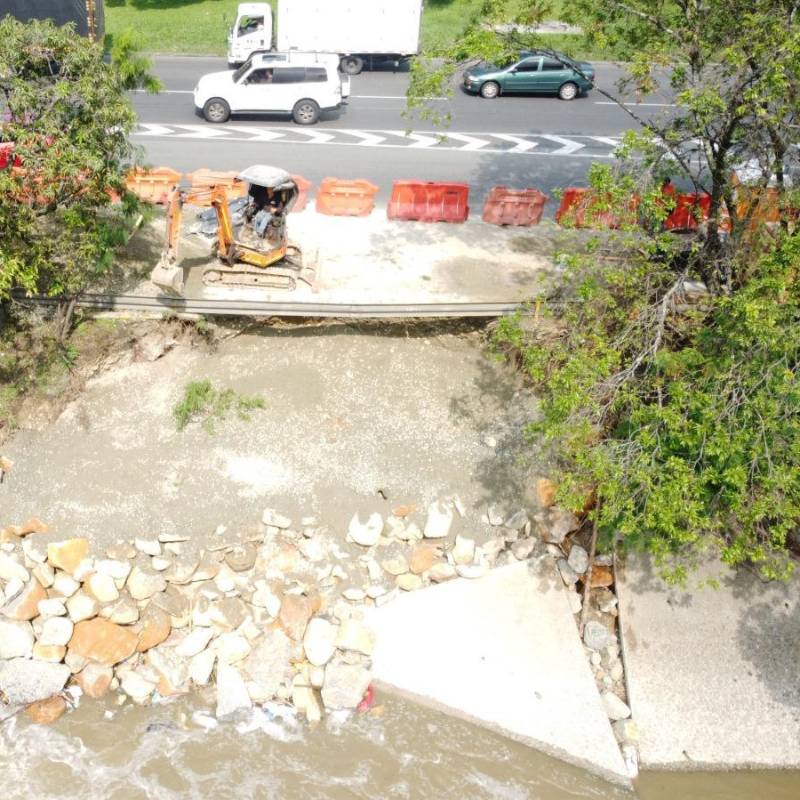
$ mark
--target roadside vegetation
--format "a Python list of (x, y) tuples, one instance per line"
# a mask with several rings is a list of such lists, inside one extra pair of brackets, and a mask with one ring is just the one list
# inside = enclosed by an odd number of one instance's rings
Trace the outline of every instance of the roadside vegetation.
[[(702, 4), (677, 2), (655, 5), (645, 0), (576, 0), (572, 8), (597, 46), (630, 54), (629, 75), (610, 94), (640, 127), (626, 138), (617, 166), (593, 165), (589, 189), (571, 222), (616, 231), (616, 235), (599, 237), (586, 254), (563, 253), (563, 274), (538, 300), (538, 320), (513, 319), (500, 324), (494, 344), (523, 368), (541, 397), (540, 417), (530, 427), (530, 436), (549, 445), (557, 474), (560, 501), (581, 512), (588, 496), (595, 498), (589, 516), (603, 549), (641, 549), (653, 553), (666, 578), (681, 583), (700, 558), (715, 553), (731, 566), (754, 565), (766, 579), (787, 578), (800, 548), (800, 251), (797, 136), (800, 129), (800, 29), (797, 4), (786, 0), (716, 0)], [(414, 69), (410, 106), (425, 111), (425, 97), (439, 95), (455, 71), (474, 58), (497, 59), (526, 46), (545, 46), (540, 36), (517, 33), (502, 35), (474, 24), (459, 41), (436, 53), (445, 59), (437, 69)], [(497, 24), (534, 25), (547, 14), (547, 3), (487, 0), (480, 16)], [(643, 120), (621, 90), (652, 92), (666, 73), (678, 105), (670, 116)], [(682, 190), (706, 196), (707, 220), (694, 219), (694, 233), (680, 235), (663, 230)]]
[(230, 413), (235, 413), (239, 419), (249, 420), (252, 411), (266, 407), (262, 397), (240, 395), (231, 389), (217, 389), (209, 379), (187, 383), (183, 396), (173, 409), (173, 415), (178, 431), (183, 431), (190, 423), (197, 422), (210, 434), (215, 433), (215, 423), (225, 419)]

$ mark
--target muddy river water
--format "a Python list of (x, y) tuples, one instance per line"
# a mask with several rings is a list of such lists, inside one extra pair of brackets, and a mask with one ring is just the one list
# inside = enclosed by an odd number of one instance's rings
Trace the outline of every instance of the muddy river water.
[[(624, 800), (632, 795), (582, 771), (471, 724), (392, 696), (379, 695), (377, 708), (367, 714), (345, 717), (330, 716), (315, 730), (289, 717), (282, 718), (277, 707), (236, 724), (217, 725), (204, 698), (184, 699), (154, 708), (116, 707), (111, 703), (87, 701), (52, 727), (36, 726), (21, 718), (0, 726), (0, 771), (3, 799), (57, 798), (111, 800), (236, 797), (251, 800), (329, 800), (393, 798), (457, 798), (461, 800), (565, 800), (577, 798)], [(743, 773), (644, 773), (637, 782), (636, 797), (651, 800), (794, 800), (800, 796), (800, 774), (788, 772), (747, 772)]]

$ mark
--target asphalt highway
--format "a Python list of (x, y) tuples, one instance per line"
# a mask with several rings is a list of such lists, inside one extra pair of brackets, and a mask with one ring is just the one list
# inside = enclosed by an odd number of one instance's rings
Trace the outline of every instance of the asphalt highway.
[[(194, 110), (192, 91), (200, 75), (227, 68), (224, 59), (181, 57), (158, 57), (154, 66), (165, 87), (160, 95), (135, 94), (133, 100), (141, 122), (134, 141), (143, 148), (143, 159), (152, 166), (169, 166), (186, 173), (201, 167), (231, 171), (256, 163), (275, 164), (318, 183), (323, 177), (365, 178), (380, 186), (379, 200), (387, 199), (394, 179), (467, 182), (471, 187), (471, 205), (476, 209), (492, 186), (536, 187), (550, 194), (557, 187), (585, 184), (590, 163), (610, 160), (619, 137), (638, 122), (598, 91), (618, 92), (615, 84), (624, 74), (615, 64), (596, 64), (598, 90), (570, 102), (543, 96), (511, 96), (488, 100), (466, 94), (456, 85), (451, 98), (432, 99), (433, 107), (451, 113), (451, 123), (445, 128), (405, 116), (408, 74), (401, 71), (365, 72), (353, 78), (350, 101), (340, 111), (326, 113), (316, 126), (298, 126), (285, 116), (241, 116), (221, 125), (208, 124)], [(664, 92), (643, 98), (634, 111), (642, 119), (671, 112), (671, 96)]]

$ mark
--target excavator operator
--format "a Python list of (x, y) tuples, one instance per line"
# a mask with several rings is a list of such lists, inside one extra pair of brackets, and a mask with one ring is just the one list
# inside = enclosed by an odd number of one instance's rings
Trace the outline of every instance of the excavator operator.
[(271, 220), (282, 210), (282, 203), (279, 196), (273, 189), (251, 184), (248, 192), (250, 200), (244, 214), (245, 220), (251, 224), (254, 232), (260, 238), (265, 238)]

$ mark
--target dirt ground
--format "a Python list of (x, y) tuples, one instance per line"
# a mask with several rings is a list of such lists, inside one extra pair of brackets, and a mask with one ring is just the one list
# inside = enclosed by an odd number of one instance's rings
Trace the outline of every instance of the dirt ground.
[[(342, 325), (282, 328), (263, 326), (224, 341), (213, 351), (183, 342), (153, 363), (126, 359), (93, 378), (52, 424), (18, 432), (3, 448), (15, 467), (0, 487), (1, 524), (17, 523), (35, 514), (50, 523), (54, 536), (87, 535), (100, 547), (124, 537), (182, 531), (200, 544), (220, 524), (243, 527), (257, 522), (266, 506), (295, 516), (312, 513), (342, 532), (355, 510), (388, 512), (398, 504), (416, 504), (420, 523), (427, 503), (437, 497), (459, 495), (467, 510), (458, 528), (480, 539), (490, 530), (481, 520), (489, 502), (532, 509), (537, 455), (525, 440), (523, 428), (534, 410), (534, 400), (510, 369), (486, 357), (479, 332), (448, 334), (395, 326), (389, 333)], [(217, 425), (213, 436), (196, 423), (178, 433), (171, 413), (189, 381), (209, 378), (217, 386), (264, 398), (265, 406), (246, 421), (234, 415)]]

